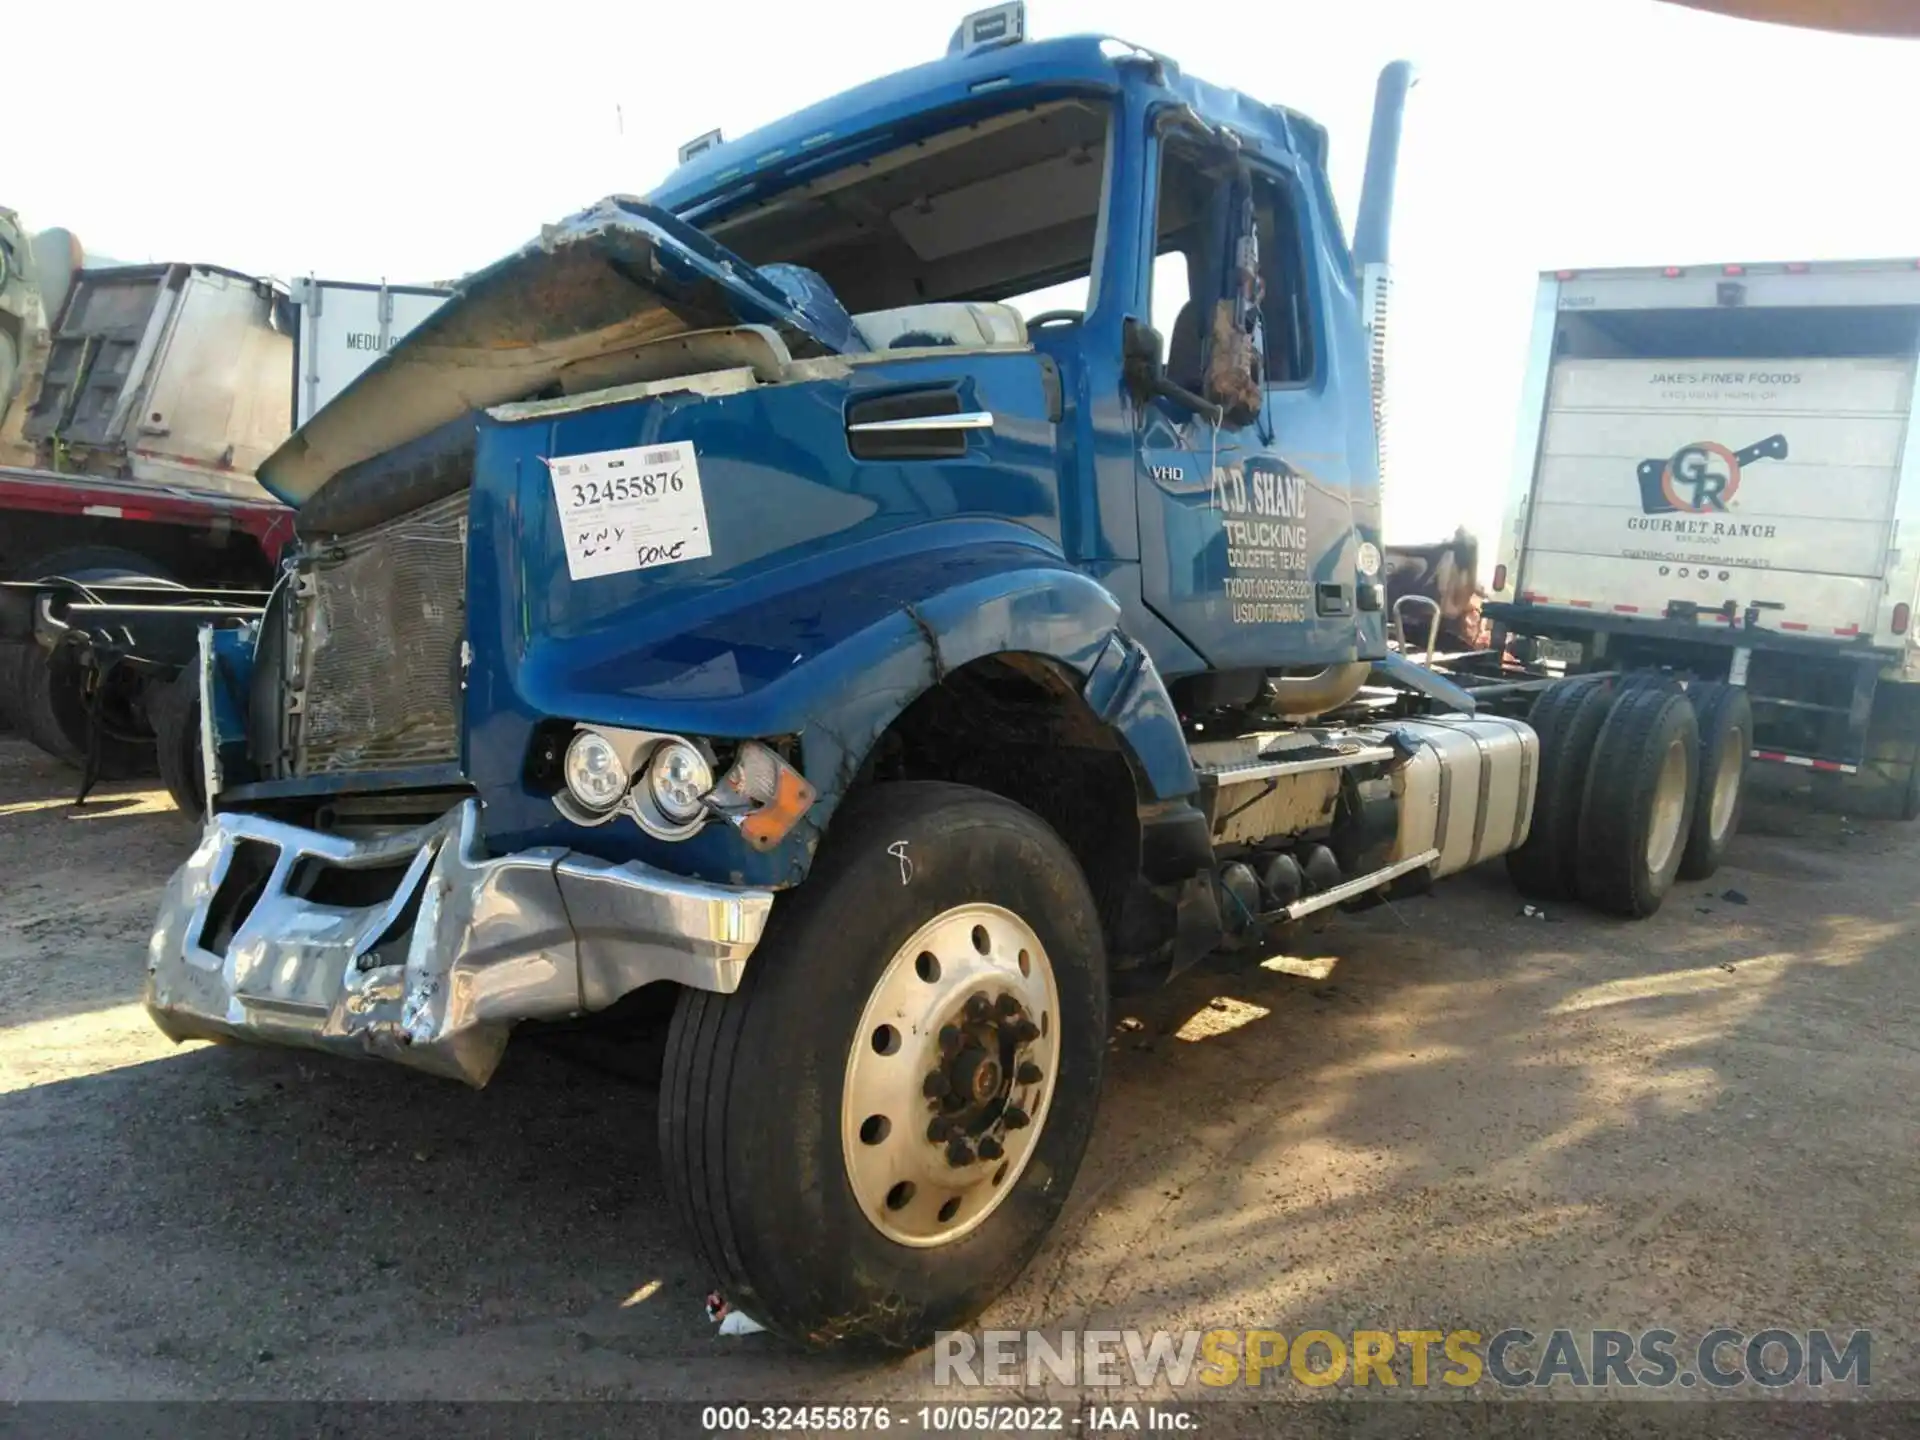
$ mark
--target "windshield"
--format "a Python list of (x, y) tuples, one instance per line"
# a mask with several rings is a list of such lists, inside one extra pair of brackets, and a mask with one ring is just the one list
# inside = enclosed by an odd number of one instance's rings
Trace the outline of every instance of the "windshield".
[(712, 236), (756, 265), (780, 262), (805, 266), (820, 273), (849, 311), (866, 312), (940, 301), (1008, 301), (1028, 316), (1047, 310), (1082, 309), (1086, 303), (1105, 180), (1109, 107), (1104, 101), (1074, 98), (986, 117), (826, 175), (707, 227)]

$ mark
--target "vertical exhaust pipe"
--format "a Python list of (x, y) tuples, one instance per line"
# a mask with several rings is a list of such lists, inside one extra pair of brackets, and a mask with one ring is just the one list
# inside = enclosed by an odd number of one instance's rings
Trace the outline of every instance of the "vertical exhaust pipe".
[(1410, 61), (1394, 61), (1382, 69), (1378, 82), (1353, 252), (1362, 285), (1362, 311), (1369, 334), (1372, 409), (1375, 427), (1377, 465), (1383, 498), (1387, 472), (1386, 417), (1386, 362), (1387, 322), (1390, 282), (1389, 257), (1392, 211), (1406, 98), (1416, 79)]
[(1388, 263), (1392, 209), (1406, 96), (1416, 81), (1411, 62), (1400, 60), (1384, 66), (1378, 80), (1353, 252), (1361, 270)]

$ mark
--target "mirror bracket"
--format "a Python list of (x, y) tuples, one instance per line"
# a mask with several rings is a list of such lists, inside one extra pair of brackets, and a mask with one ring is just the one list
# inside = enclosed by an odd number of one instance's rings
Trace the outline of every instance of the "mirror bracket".
[(1123, 369), (1128, 387), (1138, 403), (1152, 397), (1166, 399), (1204, 418), (1217, 427), (1223, 423), (1224, 409), (1171, 380), (1164, 371), (1164, 343), (1158, 330), (1130, 315), (1123, 324)]

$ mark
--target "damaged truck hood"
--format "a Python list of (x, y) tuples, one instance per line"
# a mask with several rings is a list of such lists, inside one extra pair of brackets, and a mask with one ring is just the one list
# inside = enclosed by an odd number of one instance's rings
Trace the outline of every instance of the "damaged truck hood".
[(461, 281), (452, 298), (360, 375), (265, 460), (256, 477), (274, 496), (297, 508), (339, 471), (386, 452), (484, 407), (539, 395), (563, 381), (568, 369), (690, 331), (740, 325), (768, 325), (822, 353), (842, 353), (853, 344), (846, 316), (820, 287), (782, 284), (665, 210), (633, 197), (615, 196), (550, 227), (520, 250)]

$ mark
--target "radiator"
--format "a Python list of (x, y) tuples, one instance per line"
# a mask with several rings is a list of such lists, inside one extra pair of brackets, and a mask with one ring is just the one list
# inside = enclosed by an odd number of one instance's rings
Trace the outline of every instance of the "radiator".
[(299, 576), (290, 667), (296, 679), (289, 692), (296, 772), (301, 775), (392, 770), (448, 763), (458, 758), (461, 649), (464, 638), (467, 495), (464, 491), (336, 542)]

